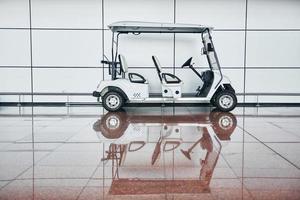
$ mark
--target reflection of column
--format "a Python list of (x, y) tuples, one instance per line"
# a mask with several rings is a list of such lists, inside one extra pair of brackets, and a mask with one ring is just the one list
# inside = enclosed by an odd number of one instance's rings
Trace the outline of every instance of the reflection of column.
[[(216, 136), (213, 137), (215, 138), (210, 138), (210, 140), (215, 139), (216, 142), (218, 142), (213, 144), (215, 145), (210, 147), (214, 148), (211, 150), (213, 151), (207, 151), (207, 153), (205, 157), (205, 160), (201, 160), (201, 166), (202, 166), (200, 170), (200, 180), (204, 182), (207, 185), (209, 185), (216, 165), (219, 158), (220, 153), (222, 148), (222, 146), (220, 142)], [(218, 147), (216, 146), (217, 144), (218, 144)]]
[(209, 184), (213, 174), (213, 172), (218, 160), (221, 148), (217, 151), (208, 152), (206, 155), (205, 160), (201, 160), (201, 166), (202, 166), (200, 170), (200, 180), (205, 182), (208, 186)]

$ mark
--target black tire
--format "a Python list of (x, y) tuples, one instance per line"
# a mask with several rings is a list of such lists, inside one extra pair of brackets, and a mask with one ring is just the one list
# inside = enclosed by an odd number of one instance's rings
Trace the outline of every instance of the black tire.
[(124, 104), (124, 98), (120, 93), (112, 91), (108, 92), (102, 97), (102, 104), (104, 108), (108, 111), (114, 112), (120, 110)]
[(215, 101), (215, 105), (219, 110), (224, 112), (228, 112), (232, 110), (236, 107), (237, 103), (237, 99), (235, 93), (232, 92), (228, 90), (221, 90), (216, 96)]

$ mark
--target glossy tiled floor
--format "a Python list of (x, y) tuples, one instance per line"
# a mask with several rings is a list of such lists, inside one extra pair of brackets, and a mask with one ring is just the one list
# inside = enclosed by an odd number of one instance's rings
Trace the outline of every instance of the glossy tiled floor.
[(23, 108), (13, 107), (0, 107), (0, 199), (138, 199), (300, 199), (300, 108), (237, 108), (231, 113), (223, 113), (211, 112), (207, 109), (187, 107), (139, 108), (130, 108), (126, 112), (114, 113), (105, 113), (101, 107), (27, 107)]

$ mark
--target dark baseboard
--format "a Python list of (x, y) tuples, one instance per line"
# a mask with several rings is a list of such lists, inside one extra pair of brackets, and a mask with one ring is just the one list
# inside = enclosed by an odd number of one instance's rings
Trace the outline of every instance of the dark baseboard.
[[(0, 106), (13, 106), (11, 107), (20, 106), (24, 107), (29, 106), (42, 106), (53, 107), (74, 106), (101, 106), (101, 103), (75, 102), (70, 103), (62, 102), (33, 102), (35, 103), (27, 102), (21, 102), (23, 103), (15, 102), (0, 102)], [(125, 106), (128, 107), (146, 107), (167, 106), (173, 106), (184, 107), (188, 106), (193, 107), (193, 106), (198, 107), (204, 107), (211, 106), (210, 104), (206, 104), (188, 103), (179, 103), (175, 104), (171, 103), (163, 103), (165, 104), (157, 103), (143, 103), (145, 104), (139, 103), (135, 103), (133, 104), (129, 104)], [(238, 103), (237, 107), (300, 107), (300, 103), (283, 103), (285, 102), (277, 103), (273, 103), (269, 102), (271, 103)]]

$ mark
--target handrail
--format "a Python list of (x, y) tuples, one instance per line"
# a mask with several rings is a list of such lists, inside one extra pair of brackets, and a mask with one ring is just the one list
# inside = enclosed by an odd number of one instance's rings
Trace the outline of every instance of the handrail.
[(91, 93), (75, 93), (69, 92), (71, 93), (60, 92), (62, 93), (54, 92), (33, 92), (35, 93), (27, 92), (0, 92), (0, 95), (9, 95), (7, 96), (12, 95), (31, 95), (44, 96), (42, 95), (49, 96), (53, 96), (51, 95), (56, 96), (56, 95), (59, 96), (88, 96), (92, 95), (92, 91)]
[(236, 93), (237, 96), (245, 96), (243, 95), (248, 96), (300, 96), (300, 93)]

